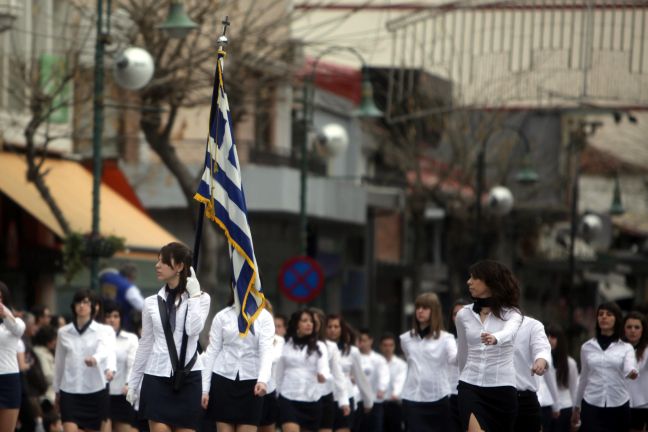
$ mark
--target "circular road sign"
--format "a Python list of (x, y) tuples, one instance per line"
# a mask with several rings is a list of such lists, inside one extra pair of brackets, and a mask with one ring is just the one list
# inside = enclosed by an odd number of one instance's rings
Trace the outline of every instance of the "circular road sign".
[(318, 262), (311, 258), (306, 256), (298, 256), (289, 259), (283, 263), (279, 273), (279, 287), (281, 292), (289, 299), (298, 303), (306, 303), (317, 297), (320, 293), (324, 284), (324, 277), (322, 269)]

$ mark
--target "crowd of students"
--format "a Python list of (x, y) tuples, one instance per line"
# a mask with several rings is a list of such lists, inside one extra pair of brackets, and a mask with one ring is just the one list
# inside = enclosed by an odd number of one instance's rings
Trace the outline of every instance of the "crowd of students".
[[(384, 333), (378, 342), (379, 352), (373, 350), (374, 340), (368, 329), (355, 330), (340, 316), (313, 308), (299, 309), (288, 318), (274, 313), (269, 301), (244, 338), (239, 335), (239, 310), (233, 296), (227, 306), (212, 318), (207, 347), (201, 350), (197, 339), (207, 321), (211, 298), (202, 291), (191, 266), (191, 252), (183, 245), (174, 242), (161, 248), (155, 272), (163, 287), (143, 302), (141, 335), (123, 331), (120, 310), (113, 302), (101, 302), (91, 290), (77, 291), (71, 304), (72, 320), (64, 324), (37, 309), (38, 320), (28, 314), (20, 318), (11, 308), (10, 290), (0, 282), (0, 432), (37, 430), (74, 432), (78, 430), (131, 432), (139, 429), (160, 432), (173, 430), (264, 431), (352, 431), (356, 432), (499, 431), (645, 431), (648, 427), (647, 318), (636, 311), (623, 316), (615, 302), (598, 306), (595, 337), (581, 345), (580, 376), (576, 360), (569, 356), (565, 334), (555, 325), (546, 326), (519, 310), (519, 284), (508, 269), (496, 261), (481, 261), (471, 266), (468, 285), (471, 301), (456, 301), (445, 321), (440, 301), (435, 293), (421, 293), (416, 299), (411, 328), (399, 336)], [(395, 354), (400, 346), (404, 359)], [(22, 361), (27, 353), (34, 360)]]

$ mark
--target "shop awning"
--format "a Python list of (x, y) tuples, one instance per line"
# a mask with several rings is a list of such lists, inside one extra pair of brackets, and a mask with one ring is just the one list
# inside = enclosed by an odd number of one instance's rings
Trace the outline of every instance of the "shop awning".
[[(125, 238), (127, 248), (144, 251), (157, 251), (164, 244), (178, 240), (170, 233), (112, 189), (102, 184), (100, 200), (100, 231), (102, 235), (113, 235)], [(47, 173), (45, 181), (54, 199), (60, 207), (72, 230), (81, 233), (91, 232), (92, 208), (92, 175), (77, 162), (65, 160), (47, 159), (43, 168)], [(6, 195), (59, 236), (63, 238), (63, 232), (54, 216), (34, 185), (26, 180), (27, 164), (24, 155), (0, 152), (0, 191)]]

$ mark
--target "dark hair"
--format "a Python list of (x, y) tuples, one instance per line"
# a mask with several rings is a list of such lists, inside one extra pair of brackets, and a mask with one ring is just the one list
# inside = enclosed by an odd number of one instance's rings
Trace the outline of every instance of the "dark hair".
[(36, 320), (37, 320), (45, 316), (45, 310), (49, 309), (48, 307), (40, 304), (38, 304), (33, 306), (30, 310), (30, 311), (34, 316)]
[(348, 325), (342, 316), (338, 314), (329, 314), (327, 317), (327, 324), (332, 320), (339, 320), (341, 330), (340, 334), (340, 338), (337, 342), (340, 349), (343, 355), (348, 355), (349, 351), (350, 353), (351, 346), (355, 344), (356, 337), (355, 333), (352, 328)]
[(471, 277), (483, 281), (490, 290), (492, 295), (492, 300), (491, 311), (497, 318), (502, 319), (501, 313), (503, 308), (514, 308), (519, 310), (519, 304), (520, 290), (518, 281), (507, 267), (497, 261), (491, 260), (482, 260), (472, 265), (469, 270)]
[(91, 290), (87, 289), (79, 289), (74, 295), (72, 301), (70, 305), (73, 319), (77, 319), (76, 318), (75, 304), (79, 303), (86, 298), (90, 300), (91, 306), (90, 319), (93, 319), (95, 312), (95, 307), (96, 297)]
[(107, 299), (103, 301), (103, 310), (104, 316), (108, 314), (110, 314), (114, 312), (118, 312), (121, 319), (122, 312), (120, 307), (118, 303), (115, 301), (111, 299)]
[(172, 242), (160, 248), (159, 255), (160, 261), (165, 264), (172, 267), (175, 262), (176, 265), (180, 264), (184, 264), (183, 269), (179, 272), (180, 282), (179, 286), (184, 290), (186, 286), (186, 281), (190, 274), (190, 268), (192, 265), (193, 256), (191, 250), (183, 244), (176, 242)]
[(598, 319), (598, 315), (601, 310), (605, 310), (612, 313), (615, 318), (613, 337), (616, 340), (620, 339), (623, 334), (623, 323), (622, 312), (620, 308), (616, 302), (606, 302), (599, 305), (597, 309), (596, 330), (596, 337), (601, 336), (601, 330), (599, 326)]
[(286, 316), (282, 314), (278, 313), (274, 313), (273, 316), (275, 320), (279, 319), (283, 321), (284, 327), (287, 327), (287, 324), (288, 320)]
[(558, 326), (550, 325), (545, 330), (547, 335), (553, 337), (557, 340), (555, 349), (552, 349), (552, 358), (553, 364), (556, 370), (556, 375), (557, 383), (562, 387), (567, 388), (569, 384), (568, 350), (567, 339), (562, 329)]
[[(443, 316), (440, 302), (436, 293), (430, 292), (425, 292), (418, 295), (415, 301), (415, 310), (420, 307), (430, 309), (430, 317), (428, 324), (430, 331), (426, 338), (431, 338), (438, 339), (443, 328)], [(416, 317), (416, 313), (414, 313), (412, 319), (412, 328), (410, 333), (413, 337), (418, 332), (422, 330), (421, 326)]]
[[(640, 339), (635, 347), (636, 358), (638, 362), (642, 359), (648, 344), (648, 320), (645, 315), (637, 311), (631, 311), (626, 316), (623, 323), (623, 327), (625, 328), (626, 322), (630, 319), (640, 320), (642, 327), (642, 333)], [(625, 337), (625, 331), (622, 340), (627, 341)]]
[(0, 281), (0, 293), (2, 302), (7, 308), (11, 309), (12, 307), (12, 299), (11, 294), (8, 287), (7, 286), (4, 282)]
[(463, 298), (460, 298), (455, 301), (450, 310), (449, 316), (448, 327), (448, 332), (454, 335), (455, 339), (457, 337), (457, 333), (456, 326), (455, 322), (453, 318), (453, 313), (454, 309), (458, 306), (463, 306), (471, 303), (469, 301)]
[(120, 267), (119, 271), (120, 275), (121, 275), (130, 280), (132, 280), (136, 278), (137, 274), (137, 268), (134, 264), (130, 263), (125, 263)]
[(370, 329), (366, 327), (363, 327), (358, 329), (358, 336), (360, 337), (364, 335), (368, 336), (369, 338), (373, 339), (373, 336), (371, 335), (371, 331)]
[[(326, 340), (326, 326), (327, 324), (326, 315), (323, 310), (315, 307), (309, 307), (308, 310), (312, 313), (315, 320), (314, 323), (314, 327), (317, 332), (318, 339), (322, 341)], [(317, 329), (317, 322), (319, 322), (319, 329)]]
[(390, 339), (394, 341), (396, 344), (396, 337), (393, 333), (389, 332), (386, 332), (382, 334), (380, 338), (380, 343), (381, 343), (386, 340)]
[(312, 312), (306, 309), (302, 309), (293, 313), (289, 320), (286, 335), (286, 342), (292, 340), (296, 345), (298, 324), (303, 314), (309, 315), (313, 323), (313, 331), (306, 338), (307, 354), (309, 355), (316, 351), (321, 357), (321, 353), (317, 344), (318, 340), (318, 336), (314, 328), (315, 320)]
[(34, 346), (45, 346), (49, 343), (57, 338), (57, 329), (49, 325), (43, 325), (39, 329), (33, 337), (32, 340)]

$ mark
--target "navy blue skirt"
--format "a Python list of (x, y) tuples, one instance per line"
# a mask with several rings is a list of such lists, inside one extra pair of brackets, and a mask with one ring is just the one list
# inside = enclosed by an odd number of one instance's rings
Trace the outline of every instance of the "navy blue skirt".
[(350, 406), (350, 414), (345, 416), (343, 411), (339, 406), (337, 402), (335, 402), (335, 409), (333, 425), (333, 430), (348, 428), (346, 429), (351, 429), (353, 425), (354, 413), (354, 399), (350, 398), (349, 402)]
[(61, 419), (63, 423), (75, 423), (79, 429), (100, 430), (102, 420), (104, 420), (106, 412), (108, 394), (104, 388), (100, 391), (86, 394), (67, 393), (60, 390), (60, 409)]
[(332, 429), (334, 424), (335, 415), (335, 411), (337, 406), (337, 402), (335, 401), (332, 392), (320, 398), (320, 402), (322, 406), (322, 415), (320, 423), (319, 429)]
[(459, 381), (458, 388), (458, 402), (461, 421), (464, 430), (468, 429), (469, 420), (471, 415), (474, 415), (482, 429), (487, 432), (513, 432), (517, 408), (517, 390), (511, 386), (481, 387)]
[(277, 392), (273, 391), (263, 397), (263, 406), (262, 410), (261, 419), (258, 426), (267, 426), (272, 425), (277, 423), (278, 419), (278, 411)]
[(131, 404), (127, 401), (124, 395), (110, 395), (110, 419), (114, 422), (131, 424), (131, 425), (135, 423), (136, 417), (136, 412), (133, 408)]
[(19, 373), (12, 373), (8, 374), (0, 374), (0, 409), (18, 409), (21, 405), (21, 379)]
[(203, 411), (201, 406), (202, 386), (201, 371), (192, 371), (185, 379), (181, 388), (177, 392), (173, 390), (171, 378), (144, 374), (140, 395), (140, 402), (139, 413), (140, 418), (169, 425), (173, 428), (185, 428), (197, 430), (202, 423)]
[(291, 400), (287, 399), (280, 395), (278, 400), (279, 412), (279, 419), (280, 425), (287, 423), (296, 423), (303, 429), (314, 431), (318, 429), (322, 418), (322, 405), (320, 401), (312, 402), (304, 402)]
[(231, 380), (220, 375), (212, 373), (211, 383), (209, 397), (209, 404), (207, 410), (207, 417), (213, 421), (236, 425), (251, 425), (258, 426), (261, 419), (263, 407), (264, 398), (255, 396), (254, 389), (257, 379), (245, 380)]

